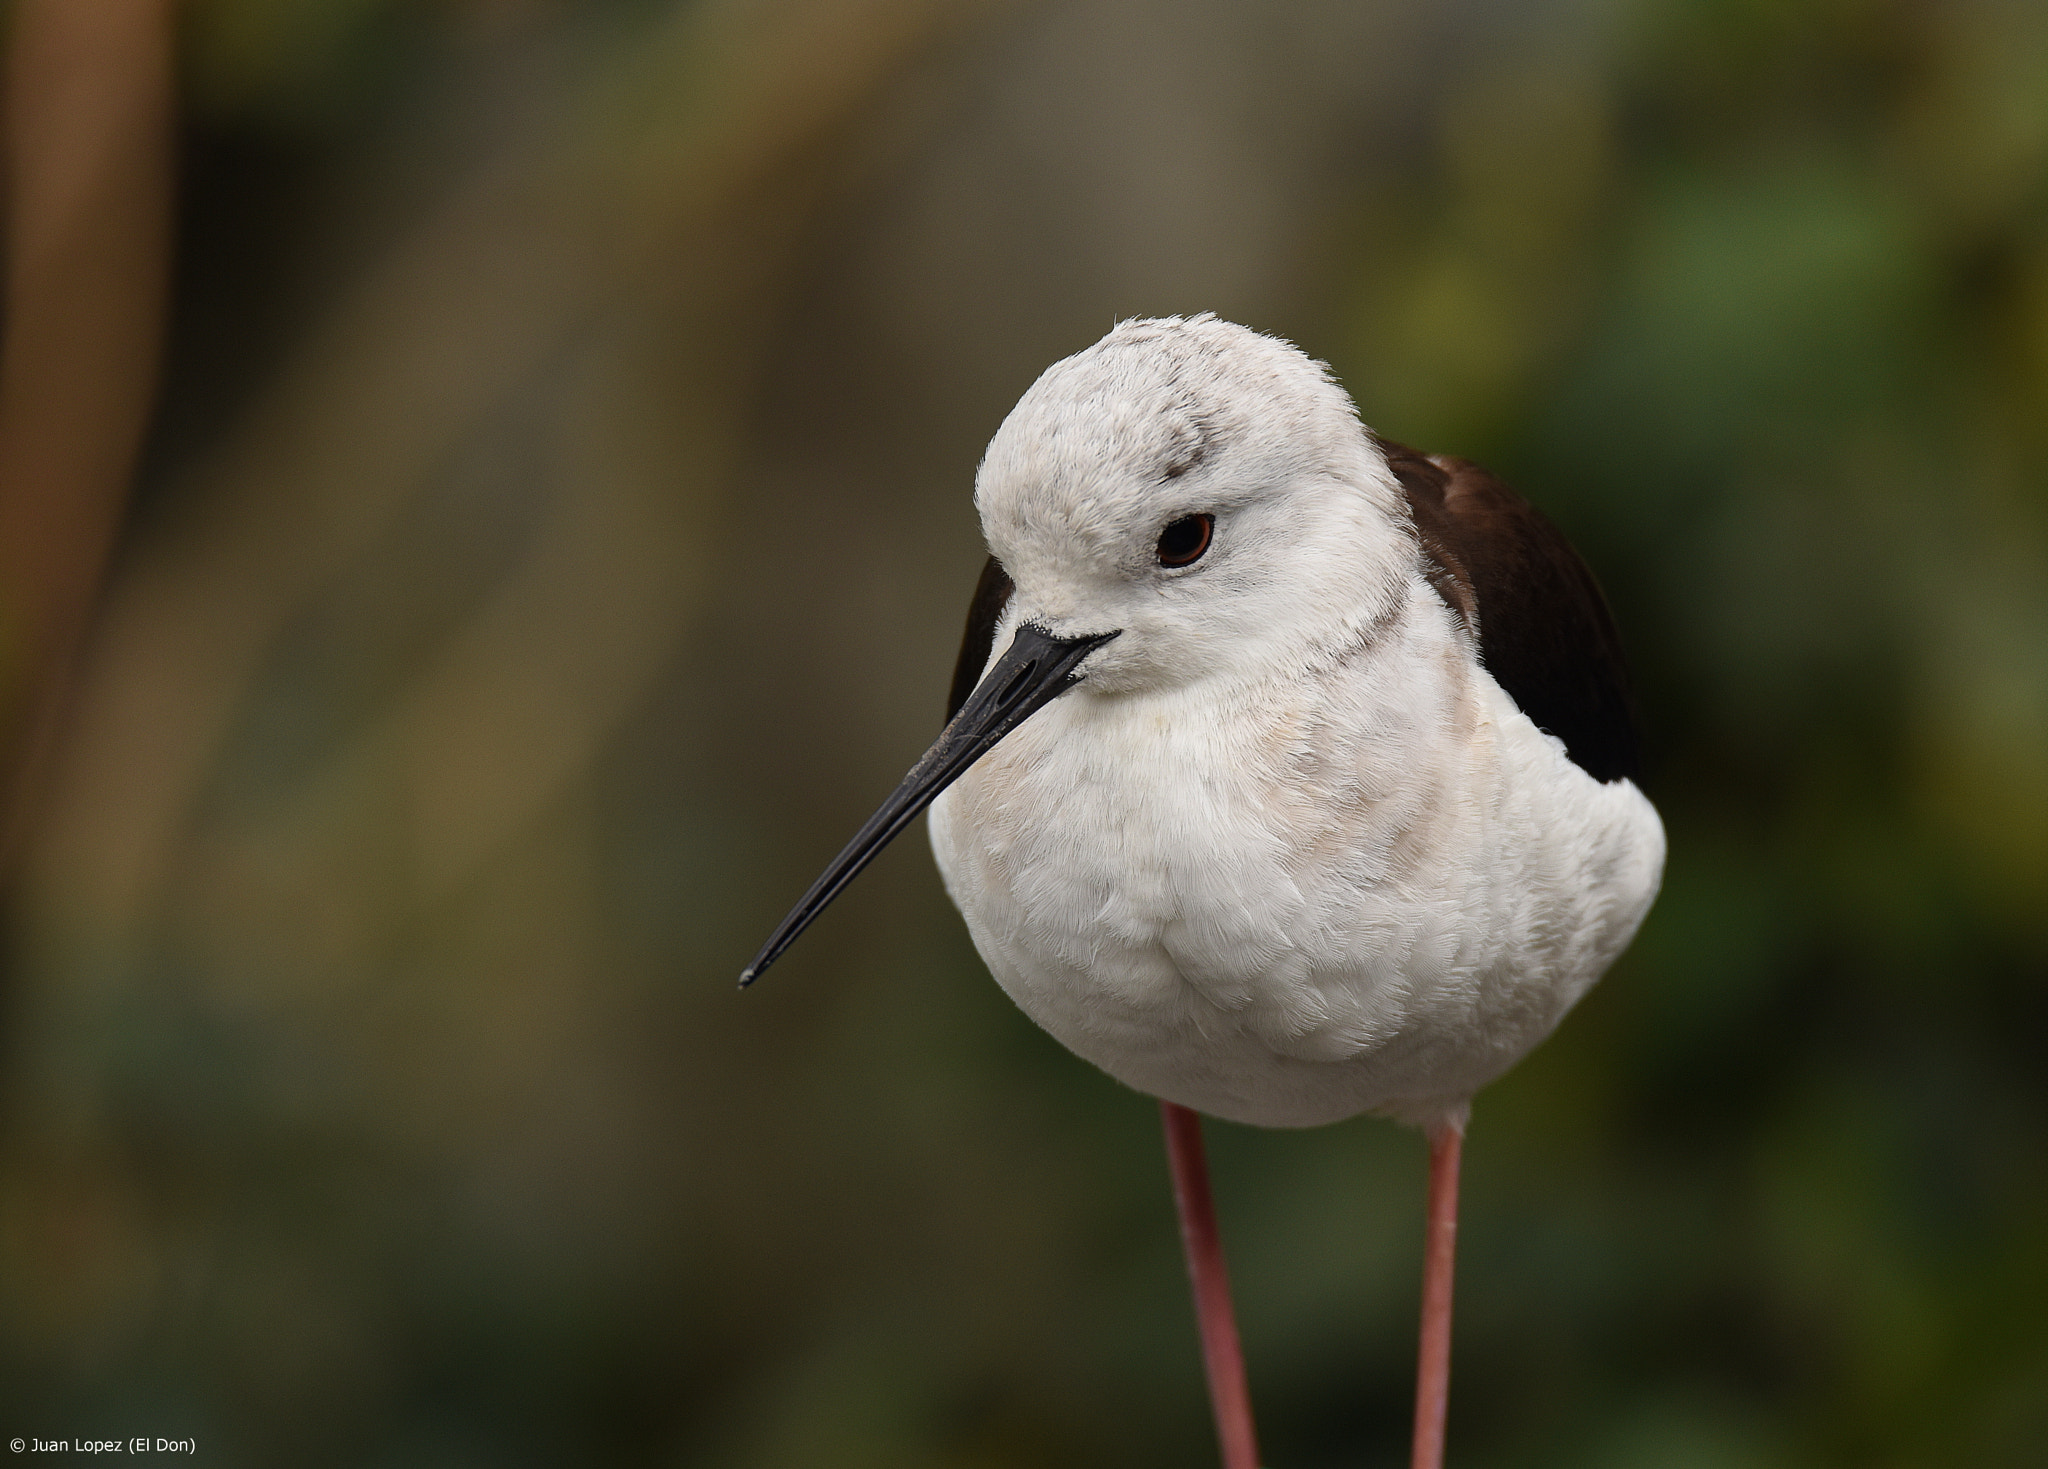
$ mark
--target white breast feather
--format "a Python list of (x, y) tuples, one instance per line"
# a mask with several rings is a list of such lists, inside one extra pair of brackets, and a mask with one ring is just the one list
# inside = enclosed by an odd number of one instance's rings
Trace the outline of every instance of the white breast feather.
[(1631, 938), (1655, 894), (1663, 861), (1662, 825), (1633, 783), (1602, 784), (1580, 770), (1472, 663), (1460, 632), (1433, 592), (1416, 576), (1401, 617), (1323, 677), (1102, 695), (1082, 685), (1027, 722), (948, 791), (931, 810), (932, 843), (948, 889), (998, 982), (1032, 1018), (1080, 1055), (1135, 1088), (1231, 1120), (1278, 1126), (1313, 1125), (1372, 1110), (1424, 1122), (1453, 1109), (1537, 1044)]

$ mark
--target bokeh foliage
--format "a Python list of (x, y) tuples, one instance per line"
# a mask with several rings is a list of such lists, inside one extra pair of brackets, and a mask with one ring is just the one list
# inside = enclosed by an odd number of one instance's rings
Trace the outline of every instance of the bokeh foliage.
[[(0, 1207), (0, 1406), (8, 1433), (195, 1436), (215, 1464), (1183, 1465), (1211, 1453), (1152, 1110), (1033, 1032), (986, 979), (914, 846), (883, 862), (756, 993), (729, 991), (752, 945), (932, 732), (979, 551), (966, 493), (978, 447), (1037, 370), (1129, 314), (1210, 309), (1290, 336), (1334, 364), (1378, 429), (1494, 465), (1564, 523), (1606, 582), (1634, 656), (1673, 851), (1666, 892), (1636, 948), (1545, 1049), (1478, 1100), (1469, 1154), (1452, 1451), (1468, 1466), (2027, 1466), (2048, 1434), (2048, 124), (2048, 9), (2019, 0), (1565, 0), (1447, 4), (577, 0), (202, 0), (190, 10), (188, 159), (179, 314), (156, 443), (53, 813), (14, 911)], [(1421, 1146), (1386, 1123), (1291, 1134), (1211, 1128), (1268, 1461), (1287, 1467), (1403, 1461), (1419, 1234)]]

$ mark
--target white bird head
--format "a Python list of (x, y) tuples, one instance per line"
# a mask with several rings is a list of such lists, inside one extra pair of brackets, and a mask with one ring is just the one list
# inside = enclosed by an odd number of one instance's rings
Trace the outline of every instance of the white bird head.
[(1243, 671), (1299, 668), (1347, 648), (1399, 595), (1415, 553), (1397, 485), (1347, 397), (1319, 364), (1291, 344), (1206, 315), (1125, 321), (1093, 346), (1046, 369), (997, 430), (979, 469), (975, 499), (989, 547), (1016, 585), (996, 646), (1022, 625), (1036, 625), (1061, 638), (1115, 630), (1122, 635), (1091, 654), (1081, 670), (1091, 688), (1110, 693)]
[(965, 770), (1033, 713), (1080, 682), (1109, 695), (1214, 678), (1286, 678), (1345, 655), (1400, 599), (1416, 554), (1397, 483), (1349, 400), (1324, 369), (1291, 344), (1208, 316), (1125, 321), (1094, 346), (1047, 369), (993, 437), (978, 474), (976, 498), (989, 546), (1015, 585), (993, 639), (1000, 652), (937, 741), (785, 919), (741, 977), (743, 986), (759, 975), (883, 847)]

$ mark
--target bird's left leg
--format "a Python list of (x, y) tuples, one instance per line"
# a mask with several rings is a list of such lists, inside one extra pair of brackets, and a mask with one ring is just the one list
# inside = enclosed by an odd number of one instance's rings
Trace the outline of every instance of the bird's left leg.
[(1452, 1299), (1460, 1162), (1467, 1111), (1462, 1107), (1427, 1128), (1430, 1155), (1425, 1256), (1415, 1418), (1411, 1469), (1442, 1469), (1449, 1381)]

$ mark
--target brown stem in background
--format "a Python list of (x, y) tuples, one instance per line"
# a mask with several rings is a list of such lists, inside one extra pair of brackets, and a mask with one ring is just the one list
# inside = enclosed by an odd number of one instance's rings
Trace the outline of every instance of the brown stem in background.
[(39, 773), (62, 715), (69, 677), (105, 568), (152, 401), (165, 310), (171, 226), (174, 0), (14, 0), (7, 46), (0, 137), (6, 180), (4, 338), (0, 338), (0, 880), (11, 873), (33, 812)]

